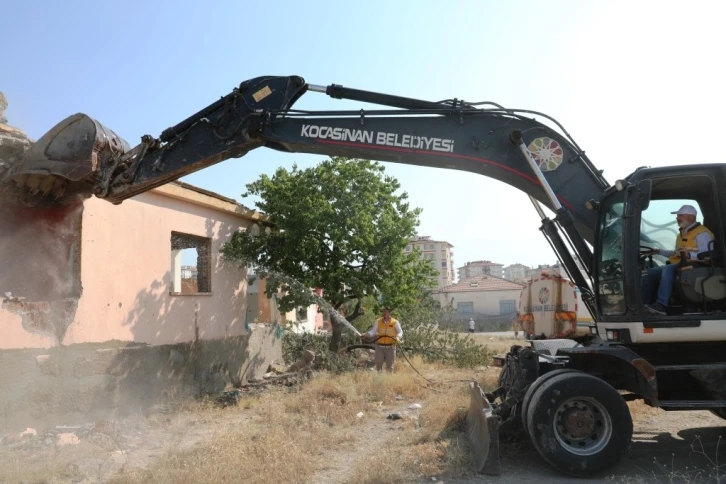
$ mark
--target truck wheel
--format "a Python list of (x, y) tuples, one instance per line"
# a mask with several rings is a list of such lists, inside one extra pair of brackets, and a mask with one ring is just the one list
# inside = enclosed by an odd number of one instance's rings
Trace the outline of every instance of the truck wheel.
[(541, 384), (531, 397), (527, 411), (527, 426), (533, 444), (542, 457), (551, 465), (563, 473), (578, 477), (592, 477), (614, 466), (630, 449), (633, 427), (632, 419), (625, 401), (615, 389), (604, 381), (591, 375), (579, 371), (562, 373)]
[(544, 374), (531, 383), (524, 396), (521, 404), (520, 411), (522, 421), (522, 425), (525, 432), (531, 439), (531, 433), (527, 423), (527, 415), (530, 402), (533, 395), (541, 385), (552, 378), (560, 375), (564, 373), (568, 373), (577, 372), (577, 370), (569, 369), (558, 369)]

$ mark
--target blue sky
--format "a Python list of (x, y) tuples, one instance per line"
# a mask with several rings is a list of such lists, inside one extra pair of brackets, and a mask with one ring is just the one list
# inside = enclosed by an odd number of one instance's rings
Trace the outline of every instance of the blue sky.
[[(574, 1), (371, 1), (350, 3), (312, 0), (267, 2), (231, 1), (202, 2), (78, 1), (9, 3), (3, 6), (2, 42), (5, 48), (0, 66), (0, 88), (9, 100), (8, 119), (36, 139), (63, 118), (78, 111), (89, 114), (135, 145), (143, 133), (155, 135), (224, 95), (244, 80), (262, 75), (302, 75), (310, 84), (334, 84), (433, 100), (452, 98), (494, 101), (509, 107), (543, 111), (560, 120), (611, 182), (640, 166), (726, 160), (719, 145), (725, 101), (722, 68), (726, 33), (721, 24), (726, 8), (718, 3), (616, 2)], [(457, 267), (471, 260), (488, 259), (507, 264), (518, 262), (530, 265), (553, 262), (555, 257), (537, 229), (540, 224), (526, 195), (495, 180), (461, 172), (388, 164), (386, 169), (401, 181), (414, 206), (423, 207), (420, 233), (453, 243)], [(322, 157), (257, 150), (243, 158), (229, 160), (183, 179), (254, 206), (254, 200), (240, 198), (245, 184), (281, 166), (316, 164)], [(295, 106), (308, 109), (356, 108), (369, 106), (308, 93)]]

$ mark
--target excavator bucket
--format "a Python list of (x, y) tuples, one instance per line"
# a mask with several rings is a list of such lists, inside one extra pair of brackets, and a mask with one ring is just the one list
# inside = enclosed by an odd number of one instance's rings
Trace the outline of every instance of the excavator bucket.
[(75, 114), (61, 121), (36, 142), (18, 159), (10, 162), (7, 171), (0, 175), (3, 181), (14, 185), (23, 203), (33, 206), (48, 206), (79, 196), (89, 196), (93, 194), (101, 182), (104, 172), (129, 149), (128, 143), (97, 121), (84, 114)]
[(469, 387), (471, 399), (467, 419), (468, 432), (476, 469), (478, 473), (490, 475), (500, 475), (499, 442), (499, 418), (493, 414), (493, 407), (484, 394), (477, 382), (470, 382)]

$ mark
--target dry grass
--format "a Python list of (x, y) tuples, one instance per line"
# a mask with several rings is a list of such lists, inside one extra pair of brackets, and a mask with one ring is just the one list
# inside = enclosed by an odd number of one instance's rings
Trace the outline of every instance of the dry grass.
[[(462, 428), (469, 400), (465, 381), (475, 378), (487, 385), (487, 379), (496, 378), (491, 368), (484, 371), (463, 370), (436, 364), (424, 364), (418, 357), (412, 361), (420, 372), (433, 382), (424, 381), (401, 357), (394, 375), (361, 370), (336, 376), (321, 374), (293, 389), (272, 389), (240, 399), (237, 406), (221, 408), (208, 401), (191, 403), (143, 418), (143, 430), (131, 446), (131, 440), (117, 437), (130, 429), (128, 422), (115, 423), (118, 435), (109, 429), (79, 434), (80, 444), (58, 448), (36, 439), (35, 443), (0, 451), (0, 482), (105, 482), (122, 483), (153, 482), (157, 484), (186, 482), (203, 483), (250, 482), (258, 483), (313, 482), (317, 473), (329, 465), (331, 454), (344, 452), (344, 462), (350, 462), (352, 472), (356, 460), (361, 461), (359, 482), (393, 482), (472, 469), (468, 462), (467, 437)], [(384, 429), (381, 446), (395, 450), (401, 458), (382, 465), (378, 446), (375, 459), (368, 461), (369, 452), (361, 452), (361, 432), (376, 434)], [(419, 402), (424, 406), (401, 421), (386, 420), (387, 412), (404, 410), (412, 402)], [(99, 436), (106, 437), (106, 449), (98, 445)], [(388, 432), (392, 427), (400, 428), (399, 432)], [(361, 410), (366, 417), (357, 418)]]
[[(0, 449), (0, 482), (52, 483), (56, 482), (169, 483), (222, 483), (233, 482), (272, 483), (345, 482), (343, 475), (355, 476), (354, 481), (366, 484), (411, 482), (436, 476), (438, 480), (475, 478), (465, 426), (469, 397), (466, 381), (476, 379), (487, 389), (495, 388), (499, 370), (495, 368), (464, 370), (437, 364), (426, 364), (419, 358), (413, 358), (414, 365), (429, 381), (424, 380), (401, 358), (393, 376), (363, 370), (339, 375), (320, 374), (300, 386), (289, 389), (276, 388), (240, 399), (237, 406), (222, 409), (210, 401), (190, 403), (143, 419), (147, 432), (135, 450), (128, 440), (108, 438), (105, 447), (83, 435), (79, 445), (60, 448), (38, 442), (13, 449)], [(628, 403), (634, 419), (656, 418), (661, 411), (637, 401)], [(392, 411), (408, 413), (402, 420), (390, 421), (385, 416)], [(339, 466), (333, 478), (324, 471), (335, 462)], [(421, 410), (406, 410), (411, 402), (422, 403)], [(127, 423), (119, 422), (116, 428), (127, 428)], [(382, 455), (395, 455), (394, 459), (381, 459)], [(112, 428), (104, 433), (113, 437)], [(508, 346), (513, 341), (501, 340)]]
[[(126, 469), (111, 481), (119, 483), (140, 482), (171, 483), (185, 482), (206, 483), (245, 482), (305, 482), (325, 464), (325, 454), (330, 446), (341, 446), (352, 441), (352, 436), (348, 427), (357, 423), (351, 403), (358, 399), (355, 394), (346, 391), (345, 385), (336, 385), (336, 379), (321, 377), (314, 380), (297, 393), (288, 393), (281, 390), (274, 390), (258, 398), (248, 398), (241, 401), (238, 407), (224, 410), (216, 409), (200, 409), (200, 416), (213, 427), (211, 434), (188, 450), (169, 449), (146, 469)], [(230, 421), (229, 414), (248, 415), (247, 421)], [(218, 418), (224, 413), (226, 418)]]
[(65, 465), (53, 462), (48, 462), (47, 465), (42, 465), (36, 458), (29, 464), (25, 458), (14, 452), (9, 455), (3, 455), (0, 459), (0, 482), (5, 483), (46, 483), (52, 477), (62, 482), (72, 482), (80, 476), (77, 469), (71, 462)]
[[(406, 420), (401, 426), (401, 431), (377, 448), (374, 455), (366, 456), (355, 467), (356, 482), (368, 484), (409, 482), (413, 479), (444, 475), (462, 477), (473, 475), (468, 444), (468, 438), (465, 429), (466, 412), (469, 404), (469, 397), (464, 385), (457, 390), (434, 394), (427, 399), (416, 420)], [(381, 459), (380, 455), (395, 455), (395, 459)]]
[[(448, 461), (459, 463), (461, 456), (454, 458), (443, 449), (449, 445), (460, 445), (459, 440), (465, 440), (465, 434), (459, 434), (455, 440), (438, 443), (434, 436), (448, 426), (446, 414), (453, 414), (449, 406), (454, 402), (459, 406), (468, 405), (464, 383), (459, 383), (459, 391), (437, 394), (425, 388), (408, 365), (401, 364), (396, 374), (390, 375), (361, 371), (334, 376), (321, 375), (311, 380), (294, 393), (272, 392), (259, 398), (243, 401), (233, 412), (247, 409), (253, 416), (253, 420), (237, 427), (225, 425), (209, 438), (187, 451), (170, 451), (144, 470), (126, 470), (112, 482), (153, 482), (157, 483), (196, 482), (308, 482), (327, 462), (327, 456), (333, 448), (343, 448), (354, 453), (355, 431), (368, 421), (355, 415), (362, 411), (367, 415), (374, 414), (377, 407), (399, 404), (398, 399), (426, 401), (419, 420), (421, 432), (416, 432), (413, 423), (408, 422), (412, 447), (406, 451), (423, 473), (440, 472)], [(467, 373), (432, 365), (425, 365), (418, 359), (413, 361), (422, 373), (435, 378), (443, 376), (465, 378)], [(208, 421), (220, 410), (208, 409), (203, 414)]]

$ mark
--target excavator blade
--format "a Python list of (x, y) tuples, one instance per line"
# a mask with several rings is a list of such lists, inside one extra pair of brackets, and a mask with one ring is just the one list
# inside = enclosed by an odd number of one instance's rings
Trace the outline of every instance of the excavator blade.
[(477, 382), (470, 382), (469, 387), (471, 399), (467, 419), (468, 432), (476, 469), (478, 473), (490, 475), (500, 475), (499, 442), (499, 418), (493, 414), (493, 408), (491, 404), (486, 398), (482, 390)]
[(100, 185), (104, 172), (129, 149), (129, 145), (112, 131), (87, 115), (78, 113), (68, 117), (56, 125), (36, 142), (18, 159), (11, 162), (4, 173), (0, 175), (1, 180), (6, 186), (0, 193), (5, 200), (11, 197), (19, 199), (25, 205), (42, 208), (63, 203), (76, 198), (92, 196)]

